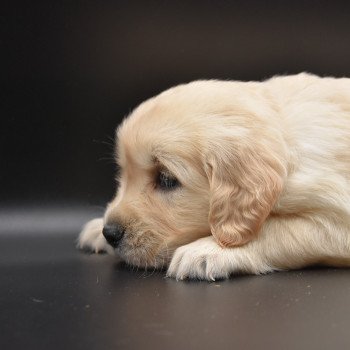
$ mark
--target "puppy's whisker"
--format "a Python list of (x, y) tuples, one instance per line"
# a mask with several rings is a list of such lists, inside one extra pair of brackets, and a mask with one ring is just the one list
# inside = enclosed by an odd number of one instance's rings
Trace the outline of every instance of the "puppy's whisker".
[(94, 139), (92, 140), (94, 143), (103, 144), (108, 146), (112, 148), (114, 148), (115, 142), (112, 138), (108, 137), (106, 137), (110, 140), (108, 141), (110, 142), (101, 140)]
[(110, 142), (110, 144), (114, 146), (115, 144), (115, 139), (113, 137), (109, 136), (107, 136), (107, 138)]
[(153, 268), (150, 276), (153, 276), (155, 273), (157, 269), (156, 265), (157, 263), (156, 258), (154, 258), (153, 263)]
[(163, 253), (162, 260), (162, 267), (163, 269), (166, 265), (166, 261), (168, 261), (169, 257), (169, 247), (167, 241), (164, 242), (165, 246), (166, 253), (164, 255)]
[(113, 158), (106, 157), (102, 157), (97, 160), (100, 162), (104, 162), (106, 164), (111, 164), (115, 165), (115, 159)]
[(146, 278), (147, 277), (147, 273), (148, 265), (146, 261), (145, 265), (142, 275), (143, 278)]

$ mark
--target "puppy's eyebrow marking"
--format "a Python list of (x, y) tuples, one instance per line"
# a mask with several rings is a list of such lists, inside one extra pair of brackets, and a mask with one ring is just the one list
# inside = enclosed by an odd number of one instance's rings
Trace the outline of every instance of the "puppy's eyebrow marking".
[(163, 158), (162, 155), (163, 154), (157, 153), (157, 155), (152, 155), (152, 159), (154, 163), (159, 164), (163, 163), (162, 162), (161, 158), (162, 159)]
[(152, 157), (153, 165), (156, 169), (157, 170), (161, 170), (166, 171), (170, 173), (172, 172), (166, 164), (167, 163), (166, 159), (163, 160), (161, 156), (154, 156)]
[(181, 168), (185, 166), (184, 165), (180, 163), (176, 163), (176, 161), (171, 158), (169, 154), (166, 158), (167, 153), (166, 155), (165, 153), (165, 157), (159, 156), (154, 156), (153, 160), (154, 164), (153, 172), (155, 176), (156, 175), (160, 173), (166, 174), (168, 176), (172, 178), (174, 178), (181, 184), (185, 183), (186, 181), (182, 175), (181, 172)]

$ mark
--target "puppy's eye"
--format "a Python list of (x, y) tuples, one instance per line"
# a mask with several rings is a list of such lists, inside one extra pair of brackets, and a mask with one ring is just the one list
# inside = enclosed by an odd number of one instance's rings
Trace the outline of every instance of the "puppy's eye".
[(156, 183), (157, 188), (161, 189), (162, 190), (172, 190), (180, 186), (180, 182), (172, 175), (166, 172), (162, 171), (157, 174)]

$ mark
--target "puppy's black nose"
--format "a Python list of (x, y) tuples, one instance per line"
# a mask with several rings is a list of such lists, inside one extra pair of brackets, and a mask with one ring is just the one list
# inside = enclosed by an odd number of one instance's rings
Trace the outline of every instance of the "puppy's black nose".
[(104, 226), (103, 230), (103, 234), (107, 241), (112, 247), (116, 248), (119, 244), (125, 232), (125, 228), (121, 225), (117, 224), (109, 225), (111, 224)]

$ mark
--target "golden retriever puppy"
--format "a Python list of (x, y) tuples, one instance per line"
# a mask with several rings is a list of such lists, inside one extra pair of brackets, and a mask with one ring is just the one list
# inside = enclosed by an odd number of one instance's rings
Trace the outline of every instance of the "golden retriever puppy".
[(312, 264), (323, 264), (335, 266), (350, 266), (350, 79), (321, 78), (304, 73), (299, 75), (278, 77), (262, 82), (213, 81), (197, 81), (172, 88), (141, 104), (117, 129), (116, 156), (120, 171), (117, 195), (108, 205), (103, 218), (93, 220), (86, 225), (79, 237), (78, 247), (115, 253), (129, 264), (141, 267), (167, 267), (167, 275), (179, 279), (189, 278), (211, 280), (225, 278), (234, 273), (262, 274), (275, 270), (300, 268)]

